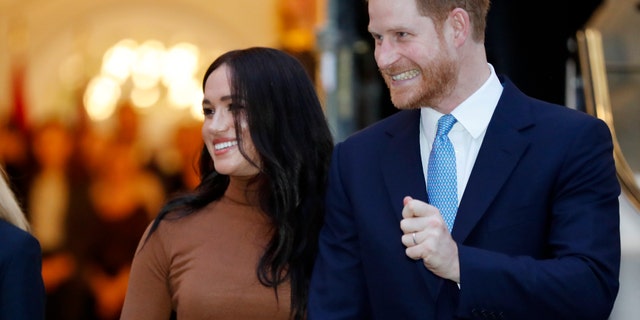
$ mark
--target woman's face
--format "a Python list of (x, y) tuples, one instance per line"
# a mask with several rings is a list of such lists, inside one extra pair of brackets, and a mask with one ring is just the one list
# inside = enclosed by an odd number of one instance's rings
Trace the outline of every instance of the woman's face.
[[(259, 173), (259, 169), (250, 163), (241, 153), (238, 146), (233, 114), (231, 108), (242, 108), (242, 102), (233, 100), (231, 95), (230, 82), (227, 65), (222, 65), (210, 74), (205, 83), (203, 105), (204, 121), (202, 127), (202, 136), (207, 149), (213, 160), (216, 171), (221, 174), (232, 176), (241, 176), (246, 177), (253, 176)], [(255, 163), (259, 163), (259, 159), (248, 130), (248, 126), (243, 109), (240, 109), (238, 113), (244, 151)]]

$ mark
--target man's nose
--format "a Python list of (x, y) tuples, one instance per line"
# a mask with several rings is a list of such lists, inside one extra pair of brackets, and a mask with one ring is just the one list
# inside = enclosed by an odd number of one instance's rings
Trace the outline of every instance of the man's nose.
[(374, 54), (377, 65), (380, 69), (384, 69), (390, 66), (398, 60), (398, 56), (395, 45), (390, 41), (383, 41), (375, 47)]

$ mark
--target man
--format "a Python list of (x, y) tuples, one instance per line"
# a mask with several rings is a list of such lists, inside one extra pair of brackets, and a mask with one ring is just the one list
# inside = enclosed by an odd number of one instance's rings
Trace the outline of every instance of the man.
[[(506, 77), (498, 77), (486, 58), (484, 43), (485, 18), (489, 7), (489, 0), (449, 1), (403, 0), (368, 0), (369, 30), (375, 39), (375, 59), (390, 91), (392, 102), (401, 111), (345, 140), (334, 148), (327, 198), (327, 211), (310, 290), (309, 319), (599, 319), (608, 318), (617, 294), (620, 257), (618, 199), (620, 188), (616, 177), (611, 134), (605, 123), (582, 112), (530, 98), (518, 90)], [(453, 211), (434, 203), (440, 196), (435, 192), (443, 180), (431, 181), (443, 167), (430, 157), (433, 142), (441, 138), (448, 141), (453, 162)], [(435, 138), (437, 124), (443, 115), (453, 116), (451, 133)], [(448, 225), (440, 211), (448, 218), (454, 214), (452, 227)]]

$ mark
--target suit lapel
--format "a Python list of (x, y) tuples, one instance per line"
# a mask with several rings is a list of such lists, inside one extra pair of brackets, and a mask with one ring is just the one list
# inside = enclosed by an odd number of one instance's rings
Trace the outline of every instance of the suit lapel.
[(509, 81), (505, 79), (503, 93), (494, 112), (472, 171), (460, 204), (452, 234), (457, 243), (463, 243), (473, 228), (484, 214), (509, 176), (529, 145), (529, 141), (521, 134), (522, 130), (533, 125), (532, 117), (527, 98)]
[[(426, 187), (423, 173), (422, 162), (420, 154), (419, 140), (420, 110), (402, 111), (401, 119), (387, 131), (388, 137), (386, 149), (381, 155), (380, 164), (395, 214), (399, 222), (402, 218), (403, 198), (408, 195), (418, 200), (427, 201)], [(432, 298), (436, 300), (444, 279), (436, 276), (425, 267), (421, 260), (414, 262), (419, 274), (424, 280)]]
[(410, 111), (404, 111), (401, 119), (397, 122), (395, 126), (386, 131), (389, 137), (386, 143), (386, 150), (382, 153), (380, 163), (387, 189), (395, 212), (399, 222), (402, 218), (403, 198), (408, 195), (423, 201), (427, 200), (425, 180), (423, 175), (419, 144), (419, 128), (420, 114), (419, 110), (412, 110)]

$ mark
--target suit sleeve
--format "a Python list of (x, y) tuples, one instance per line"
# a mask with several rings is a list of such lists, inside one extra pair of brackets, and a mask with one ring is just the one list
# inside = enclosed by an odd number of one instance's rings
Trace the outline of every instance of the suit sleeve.
[(367, 309), (365, 282), (362, 271), (358, 238), (354, 219), (350, 211), (349, 202), (344, 190), (340, 166), (341, 144), (337, 144), (334, 150), (329, 178), (329, 186), (327, 190), (325, 225), (321, 231), (319, 243), (320, 248), (310, 286), (308, 320), (321, 319), (366, 319), (371, 317), (365, 313)]
[(4, 243), (6, 254), (2, 259), (2, 273), (0, 281), (0, 319), (11, 319), (40, 320), (44, 319), (45, 295), (43, 280), (41, 274), (42, 258), (41, 249), (38, 241), (32, 236), (26, 233), (21, 232), (18, 236), (12, 237), (9, 243)]
[(459, 315), (470, 316), (469, 310), (488, 310), (505, 318), (526, 319), (606, 319), (612, 310), (619, 286), (618, 280), (620, 263), (619, 209), (618, 199), (620, 188), (616, 177), (611, 134), (605, 123), (598, 121), (587, 121), (562, 152), (564, 157), (556, 176), (548, 180), (554, 181), (540, 197), (545, 208), (529, 214), (549, 218), (541, 258), (526, 254), (506, 254), (471, 246), (459, 245), (461, 280)]

